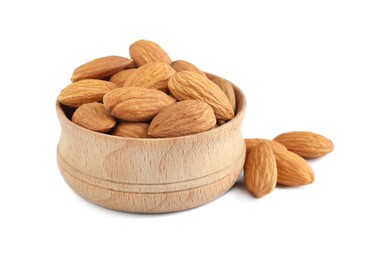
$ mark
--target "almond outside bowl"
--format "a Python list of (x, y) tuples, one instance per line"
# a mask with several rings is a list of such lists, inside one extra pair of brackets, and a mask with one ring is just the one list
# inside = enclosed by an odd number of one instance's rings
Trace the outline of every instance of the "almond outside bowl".
[(171, 138), (149, 139), (118, 137), (94, 132), (81, 127), (70, 121), (72, 110), (56, 102), (57, 115), (61, 125), (61, 136), (57, 149), (57, 160), (60, 171), (65, 180), (74, 191), (87, 200), (103, 207), (121, 211), (141, 213), (161, 213), (185, 210), (210, 202), (223, 194), (231, 188), (238, 178), (243, 168), (245, 159), (245, 145), (241, 131), (241, 125), (246, 109), (246, 100), (241, 90), (234, 85), (237, 102), (237, 112), (235, 117), (225, 124), (211, 130), (193, 135)]

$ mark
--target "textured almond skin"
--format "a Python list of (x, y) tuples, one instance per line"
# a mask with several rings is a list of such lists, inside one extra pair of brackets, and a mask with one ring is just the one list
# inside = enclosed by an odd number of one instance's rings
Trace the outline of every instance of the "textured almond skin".
[(84, 64), (80, 66), (75, 69), (71, 78), (71, 81), (74, 82), (84, 79), (102, 79), (106, 77), (114, 74), (117, 72), (122, 70), (131, 64), (132, 60), (124, 57), (116, 56), (108, 56), (104, 57), (98, 58)]
[(169, 96), (163, 92), (158, 90), (142, 88), (120, 88), (111, 91), (104, 96), (103, 101), (105, 107), (110, 114), (115, 117), (126, 121), (135, 122), (142, 122), (147, 121), (151, 119), (163, 109), (172, 104), (176, 102), (176, 101), (173, 97)]
[(92, 102), (94, 103), (89, 103), (81, 105), (73, 114), (72, 121), (77, 124), (90, 130), (103, 133), (106, 133), (112, 129), (116, 125), (116, 121), (106, 110), (103, 104), (96, 102)]
[(256, 197), (261, 197), (272, 192), (276, 186), (277, 180), (277, 169), (276, 160), (272, 148), (267, 142), (263, 142), (256, 145), (247, 155), (244, 172), (245, 183), (248, 190), (251, 193)]
[(155, 62), (157, 61), (169, 64), (173, 61), (171, 59), (168, 55), (157, 43), (147, 40), (138, 40), (131, 45), (129, 50), (131, 58), (134, 60), (135, 64), (139, 67), (148, 63)]
[(61, 91), (58, 97), (58, 101), (63, 104), (68, 106), (77, 107), (83, 104), (92, 102), (101, 101), (104, 95), (113, 89), (117, 88), (117, 85), (111, 82), (106, 81), (102, 80), (90, 79), (86, 79), (88, 80), (83, 80), (75, 82), (69, 85)]
[(123, 87), (132, 87), (158, 89), (158, 90), (167, 91), (167, 85), (170, 78), (176, 71), (169, 65), (165, 63), (159, 62), (153, 62), (142, 66), (135, 70), (126, 80), (123, 85)]
[(212, 80), (216, 85), (220, 87), (221, 90), (225, 93), (229, 100), (234, 111), (236, 111), (236, 99), (234, 90), (232, 84), (227, 80), (217, 76), (215, 76)]
[(175, 69), (176, 72), (186, 71), (190, 71), (195, 72), (205, 77), (206, 77), (206, 74), (199, 69), (194, 65), (191, 63), (187, 61), (182, 60), (178, 60), (171, 63), (171, 67)]
[(118, 87), (122, 87), (127, 79), (136, 69), (134, 68), (130, 69), (128, 69), (120, 71), (111, 76), (110, 81), (118, 85)]
[(292, 152), (288, 151), (274, 151), (275, 159), (276, 157), (278, 175), (277, 182), (279, 184), (287, 186), (297, 186), (309, 184), (313, 182), (315, 178), (314, 173), (312, 169), (308, 163), (303, 158), (296, 154)]
[(144, 123), (139, 123), (125, 122), (121, 122), (114, 128), (111, 134), (117, 136), (125, 137), (138, 138), (151, 138), (148, 133), (149, 125), (150, 124)]
[(275, 141), (266, 139), (258, 138), (251, 138), (249, 139), (245, 139), (247, 153), (248, 153), (257, 145), (264, 142), (269, 144), (273, 151), (287, 151), (287, 148), (285, 147), (281, 144)]
[(321, 135), (312, 132), (298, 131), (292, 132), (284, 133), (273, 139), (282, 144), (290, 151), (295, 153), (304, 158), (308, 159), (312, 159), (321, 157), (333, 151), (334, 147), (332, 141)]
[(162, 110), (151, 122), (149, 129), (149, 134), (154, 137), (175, 137), (199, 133), (213, 128), (216, 124), (216, 118), (212, 108), (205, 102), (197, 100), (185, 100), (187, 101), (178, 102)]
[(234, 116), (234, 111), (229, 100), (222, 90), (214, 83), (205, 77), (198, 74), (194, 72), (188, 71), (184, 71), (175, 73), (170, 79), (168, 83), (168, 87), (173, 96), (180, 100), (200, 100), (205, 102), (209, 104), (213, 109), (217, 119), (226, 121), (232, 119)]

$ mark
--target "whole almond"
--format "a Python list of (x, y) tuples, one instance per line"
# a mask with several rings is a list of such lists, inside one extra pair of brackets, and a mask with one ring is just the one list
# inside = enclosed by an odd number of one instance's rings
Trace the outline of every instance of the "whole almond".
[(230, 101), (231, 104), (234, 111), (236, 111), (236, 98), (234, 90), (232, 83), (225, 79), (217, 76), (215, 76), (212, 80), (216, 85), (220, 87), (220, 88), (226, 95)]
[(167, 85), (170, 78), (176, 71), (169, 65), (165, 63), (159, 62), (153, 62), (142, 66), (135, 70), (132, 74), (128, 76), (123, 85), (123, 87), (132, 87), (158, 89), (158, 90), (167, 91)]
[(71, 78), (71, 81), (74, 82), (84, 79), (102, 79), (124, 69), (130, 64), (131, 64), (132, 60), (124, 57), (116, 56), (108, 56), (104, 57), (98, 58), (84, 64), (80, 66), (75, 69)]
[(191, 63), (187, 61), (182, 60), (178, 60), (171, 63), (171, 67), (175, 69), (176, 72), (186, 71), (190, 71), (195, 72), (205, 77), (206, 77), (206, 74), (199, 69), (194, 65)]
[(72, 120), (75, 123), (90, 130), (103, 133), (106, 133), (112, 129), (116, 125), (116, 121), (106, 110), (103, 104), (96, 102), (84, 104), (77, 108), (77, 110), (73, 113)]
[(119, 88), (114, 90), (113, 90), (106, 94), (103, 99), (103, 102), (107, 110), (111, 115), (115, 117), (126, 121), (137, 122), (142, 122), (147, 121), (151, 119), (163, 109), (177, 101), (172, 97), (159, 90), (142, 88)]
[(284, 145), (288, 150), (293, 152), (304, 158), (309, 159), (318, 158), (323, 156), (333, 151), (334, 147), (333, 142), (321, 135), (314, 133), (310, 132), (298, 131), (290, 132), (279, 135), (274, 140)]
[(265, 142), (262, 142), (253, 147), (253, 148), (247, 155), (244, 172), (245, 183), (248, 190), (251, 193), (256, 197), (261, 197), (267, 194), (272, 192), (276, 186), (277, 180), (277, 169), (276, 160), (274, 155), (273, 150), (269, 143)]
[(150, 138), (149, 133), (148, 135), (149, 124), (145, 123), (139, 123), (125, 122), (121, 122), (114, 128), (111, 134), (117, 136), (125, 137), (138, 138)]
[(173, 61), (171, 59), (168, 55), (157, 43), (147, 40), (138, 40), (131, 45), (129, 50), (131, 58), (134, 60), (135, 64), (139, 67), (148, 63), (155, 62), (157, 61), (169, 64)]
[(249, 139), (245, 139), (247, 153), (248, 153), (256, 146), (261, 143), (268, 143), (270, 147), (271, 147), (273, 151), (287, 151), (287, 148), (285, 147), (281, 144), (275, 141), (266, 139), (258, 138), (251, 138)]
[(122, 87), (127, 78), (137, 69), (133, 68), (132, 69), (128, 69), (120, 71), (111, 76), (110, 81), (116, 84), (120, 87)]
[(92, 102), (101, 101), (104, 95), (113, 89), (117, 88), (117, 85), (111, 82), (106, 81), (102, 80), (90, 79), (86, 79), (88, 80), (83, 80), (75, 82), (69, 85), (61, 91), (58, 97), (58, 100), (60, 103), (68, 106), (77, 107), (83, 104)]
[(174, 137), (188, 135), (202, 132), (213, 128), (216, 124), (216, 118), (213, 109), (205, 102), (197, 100), (185, 100), (187, 101), (178, 102), (167, 107), (155, 116), (151, 122), (149, 129), (149, 134), (154, 137)]
[(297, 186), (309, 184), (313, 182), (315, 178), (314, 173), (312, 169), (308, 163), (301, 157), (293, 152), (287, 151), (274, 151), (275, 158), (276, 158), (278, 174), (277, 183), (282, 185), (289, 186)]
[(198, 74), (194, 72), (188, 71), (182, 71), (174, 74), (170, 79), (168, 83), (168, 87), (172, 94), (179, 100), (200, 100), (205, 102), (209, 104), (213, 109), (217, 119), (220, 120), (231, 120), (234, 116), (234, 111), (229, 100), (222, 90), (214, 83), (205, 77)]

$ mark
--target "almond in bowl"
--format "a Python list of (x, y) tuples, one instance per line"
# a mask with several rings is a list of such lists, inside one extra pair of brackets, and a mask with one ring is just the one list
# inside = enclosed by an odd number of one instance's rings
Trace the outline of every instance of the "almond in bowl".
[[(79, 87), (80, 93), (75, 93), (68, 85), (69, 91), (63, 90), (58, 98), (56, 108), (62, 131), (57, 151), (58, 166), (64, 178), (73, 190), (86, 199), (100, 206), (122, 211), (145, 213), (158, 213), (179, 211), (199, 206), (215, 199), (231, 188), (241, 173), (244, 165), (246, 148), (241, 131), (241, 125), (246, 109), (246, 100), (241, 90), (232, 84), (237, 109), (224, 91), (210, 79), (218, 76), (202, 72), (193, 72), (198, 68), (179, 62), (179, 73), (170, 65), (172, 61), (158, 44), (141, 39), (130, 46), (131, 59), (117, 57), (110, 69), (105, 67), (112, 62), (110, 58), (105, 58), (106, 62), (88, 62), (74, 71), (72, 78), (75, 85), (80, 85), (80, 81), (94, 80), (95, 84)], [(115, 74), (128, 69), (133, 69), (123, 80), (112, 80)], [(113, 82), (122, 82), (122, 87)], [(95, 75), (89, 79), (84, 75)], [(102, 124), (101, 120), (106, 120), (106, 124)]]

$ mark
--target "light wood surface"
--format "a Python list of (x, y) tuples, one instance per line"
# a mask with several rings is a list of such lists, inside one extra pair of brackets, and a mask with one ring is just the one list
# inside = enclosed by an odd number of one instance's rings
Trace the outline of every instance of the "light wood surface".
[(241, 131), (241, 125), (246, 109), (246, 101), (242, 92), (235, 86), (238, 107), (237, 114), (230, 122), (209, 131), (184, 137), (154, 139), (117, 137), (94, 132), (81, 127), (69, 121), (70, 110), (57, 103), (56, 107), (58, 116), (62, 129), (57, 151), (57, 159), (60, 171), (66, 181), (74, 191), (86, 199), (100, 206), (122, 211), (146, 213), (157, 213), (178, 211), (195, 207), (211, 201), (226, 192), (234, 184), (242, 170), (245, 158), (245, 146)]

